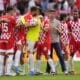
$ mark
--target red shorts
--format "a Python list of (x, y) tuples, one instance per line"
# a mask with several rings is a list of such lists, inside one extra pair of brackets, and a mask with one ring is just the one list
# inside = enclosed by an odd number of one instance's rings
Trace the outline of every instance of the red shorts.
[(13, 39), (9, 39), (11, 40), (7, 40), (3, 41), (5, 40), (0, 40), (0, 52), (12, 49), (13, 48), (14, 50), (15, 43)]
[(80, 41), (76, 42), (77, 46), (77, 49), (80, 53)]
[(16, 38), (16, 44), (25, 45), (26, 43), (25, 35), (17, 35)]
[(77, 43), (71, 35), (70, 37), (70, 51), (73, 55), (77, 50), (78, 52), (78, 48)]
[(48, 56), (46, 55), (50, 55), (50, 43), (46, 43), (40, 44), (38, 42), (37, 47), (37, 55), (41, 55), (40, 54)]
[(68, 53), (66, 51), (66, 46), (64, 46), (64, 45), (60, 40), (60, 45), (61, 49), (64, 53), (64, 54)]

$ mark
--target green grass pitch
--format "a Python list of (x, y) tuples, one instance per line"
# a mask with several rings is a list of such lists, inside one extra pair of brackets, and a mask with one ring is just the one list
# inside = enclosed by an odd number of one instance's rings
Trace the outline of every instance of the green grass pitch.
[[(0, 80), (80, 80), (80, 62), (75, 62), (75, 69), (77, 73), (76, 75), (64, 75), (61, 71), (60, 67), (58, 68), (58, 72), (59, 74), (58, 75), (54, 75), (53, 77), (53, 75), (49, 75), (45, 76), (44, 75), (32, 76), (27, 76), (29, 75), (23, 76), (17, 76), (13, 77), (9, 76), (4, 76), (0, 77)], [(41, 65), (41, 70), (44, 71), (45, 71), (46, 62), (42, 62)], [(27, 64), (26, 66), (26, 74), (27, 72)]]

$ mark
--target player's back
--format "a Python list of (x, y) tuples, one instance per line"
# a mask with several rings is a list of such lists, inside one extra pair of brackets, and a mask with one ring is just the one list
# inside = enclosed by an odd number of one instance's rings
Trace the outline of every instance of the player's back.
[(16, 23), (15, 19), (11, 16), (7, 15), (5, 15), (0, 18), (0, 19), (4, 19), (5, 21), (6, 22), (2, 22), (0, 25), (2, 29), (1, 38), (2, 39), (11, 39), (12, 35), (13, 37), (14, 32), (14, 28), (16, 24)]

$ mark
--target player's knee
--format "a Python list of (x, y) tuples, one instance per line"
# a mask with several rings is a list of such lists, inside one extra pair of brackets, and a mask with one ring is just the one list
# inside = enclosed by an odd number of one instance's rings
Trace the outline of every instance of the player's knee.
[(17, 49), (21, 51), (22, 51), (22, 45), (17, 45)]

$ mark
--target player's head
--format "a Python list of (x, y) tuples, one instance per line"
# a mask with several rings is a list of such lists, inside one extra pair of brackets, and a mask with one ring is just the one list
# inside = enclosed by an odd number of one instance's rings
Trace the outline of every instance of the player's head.
[(49, 16), (49, 10), (47, 8), (44, 12), (45, 17), (46, 16)]
[(7, 12), (9, 15), (13, 15), (14, 11), (13, 7), (12, 6), (8, 6), (6, 10), (6, 14)]
[(37, 15), (41, 15), (42, 13), (42, 12), (41, 8), (37, 6)]
[(67, 14), (63, 13), (61, 14), (60, 15), (60, 20), (63, 21), (67, 21), (68, 17)]
[(32, 15), (32, 16), (36, 16), (37, 14), (37, 10), (39, 9), (35, 6), (31, 7), (30, 11)]
[(78, 10), (74, 10), (73, 12), (73, 16), (74, 20), (77, 20), (79, 18), (79, 14)]
[(54, 9), (50, 9), (52, 10), (49, 10), (49, 17), (51, 18), (55, 18), (56, 11)]
[(0, 15), (1, 17), (4, 13), (4, 11), (0, 10)]

